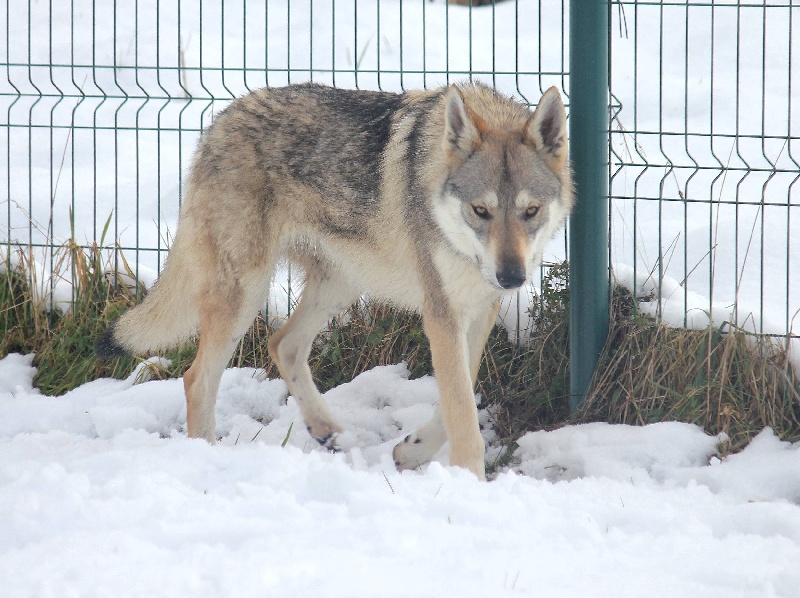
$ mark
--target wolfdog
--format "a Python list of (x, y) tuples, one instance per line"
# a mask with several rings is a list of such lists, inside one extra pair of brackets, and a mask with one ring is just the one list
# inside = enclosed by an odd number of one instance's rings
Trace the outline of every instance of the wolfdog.
[(501, 298), (523, 286), (540, 262), (544, 245), (564, 222), (574, 201), (568, 160), (565, 110), (557, 89), (550, 88), (534, 110), (483, 85), (473, 83), (402, 93), (344, 90), (311, 83), (259, 90), (233, 101), (202, 135), (191, 167), (175, 239), (160, 278), (142, 303), (114, 322), (97, 343), (98, 356), (163, 350), (199, 333), (198, 355), (184, 377), (188, 435), (215, 442), (215, 403), (220, 379), (237, 343), (264, 304), (275, 263), (283, 259), (301, 267), (306, 278), (300, 300), (290, 319), (269, 338), (268, 349), (299, 408), (310, 436), (332, 451), (342, 427), (327, 407), (314, 383), (307, 361), (314, 338), (323, 325), (363, 296), (421, 313), (441, 398), (433, 418), (398, 444), (392, 453), (398, 469), (415, 468), (426, 462), (449, 440), (451, 465), (464, 467), (484, 480), (484, 444), (479, 428), (474, 388), (483, 349), (498, 312)]

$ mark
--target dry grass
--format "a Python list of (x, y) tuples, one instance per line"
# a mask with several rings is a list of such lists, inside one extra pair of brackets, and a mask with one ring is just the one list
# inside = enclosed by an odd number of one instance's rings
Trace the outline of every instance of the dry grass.
[[(51, 300), (31, 290), (41, 287), (31, 250), (23, 248), (16, 248), (16, 268), (6, 268), (0, 280), (0, 357), (10, 352), (37, 353), (33, 363), (39, 368), (33, 383), (47, 394), (60, 395), (84, 382), (104, 376), (120, 377), (129, 374), (136, 361), (132, 358), (119, 358), (104, 363), (94, 359), (93, 348), (95, 340), (110, 322), (135, 302), (135, 290), (109, 279), (102, 261), (101, 252), (96, 244), (85, 249), (70, 241), (56, 252), (54, 262), (54, 278), (59, 279), (69, 272), (73, 285), (69, 313), (63, 314), (54, 309), (46, 310)], [(134, 278), (123, 258), (122, 263), (127, 270), (129, 280)]]
[[(526, 344), (511, 343), (505, 331), (497, 328), (491, 334), (479, 374), (478, 391), (492, 416), (495, 432), (510, 447), (526, 431), (588, 421), (640, 424), (669, 420), (696, 423), (711, 433), (726, 432), (731, 439), (730, 450), (738, 450), (765, 426), (771, 426), (783, 439), (800, 440), (800, 384), (788, 361), (785, 350), (773, 341), (726, 326), (698, 331), (671, 328), (638, 314), (629, 293), (616, 289), (609, 339), (584, 409), (571, 417), (567, 410), (569, 354), (567, 266), (561, 263), (548, 269), (533, 315), (534, 327)], [(101, 376), (128, 376), (136, 362), (136, 358), (120, 358), (105, 363), (94, 358), (93, 345), (98, 335), (125, 309), (136, 301), (136, 291), (103, 273), (108, 270), (97, 247), (83, 248), (69, 242), (59, 251), (56, 266), (75, 280), (72, 308), (68, 315), (49, 314), (38, 307), (30, 288), (32, 269), (25, 250), (20, 249), (19, 268), (9, 269), (0, 278), (0, 358), (9, 352), (36, 353), (35, 364), (39, 368), (34, 383), (46, 394), (57, 395)], [(405, 361), (413, 378), (431, 373), (430, 349), (419, 316), (360, 301), (316, 339), (310, 359), (312, 373), (323, 391), (350, 380), (372, 367)], [(265, 368), (270, 378), (279, 375), (266, 352), (270, 329), (260, 317), (236, 349), (230, 365)], [(196, 350), (192, 343), (164, 355), (173, 362), (169, 370), (157, 372), (163, 377), (181, 376), (190, 365)], [(133, 276), (122, 258), (123, 267)]]
[(800, 441), (800, 383), (789, 362), (786, 349), (778, 339), (754, 335), (726, 324), (701, 330), (690, 330), (671, 328), (650, 318), (636, 316), (630, 293), (618, 290), (614, 302), (614, 313), (608, 343), (583, 410), (578, 416), (580, 420), (597, 420), (638, 425), (667, 420), (695, 423), (714, 435), (724, 431), (730, 438), (729, 450), (738, 451), (759, 431), (766, 426), (772, 427), (781, 438)]

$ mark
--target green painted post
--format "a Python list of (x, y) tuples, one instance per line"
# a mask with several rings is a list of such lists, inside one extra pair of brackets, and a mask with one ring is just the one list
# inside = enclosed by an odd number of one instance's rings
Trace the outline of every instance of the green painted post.
[(576, 206), (569, 223), (570, 301), (570, 411), (575, 412), (583, 402), (600, 354), (607, 337), (609, 305), (608, 247), (608, 66), (609, 47), (608, 0), (570, 0), (569, 118), (570, 152), (576, 191)]

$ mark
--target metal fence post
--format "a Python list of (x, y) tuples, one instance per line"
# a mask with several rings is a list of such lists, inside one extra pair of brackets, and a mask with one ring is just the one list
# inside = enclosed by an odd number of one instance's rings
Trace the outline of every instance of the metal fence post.
[(607, 335), (609, 302), (608, 247), (608, 109), (609, 4), (607, 0), (570, 0), (569, 114), (570, 152), (576, 190), (576, 206), (569, 225), (570, 337), (570, 411), (574, 412), (582, 404)]

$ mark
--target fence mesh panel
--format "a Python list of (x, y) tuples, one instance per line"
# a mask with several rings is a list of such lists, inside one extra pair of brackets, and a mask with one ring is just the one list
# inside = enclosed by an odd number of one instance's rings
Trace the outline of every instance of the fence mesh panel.
[[(118, 243), (143, 280), (152, 280), (162, 263), (177, 222), (184, 174), (201, 130), (231, 99), (259, 87), (312, 80), (344, 87), (392, 90), (432, 87), (475, 77), (532, 105), (551, 84), (568, 91), (566, 2), (508, 0), (474, 8), (426, 0), (268, 0), (134, 0), (125, 3), (88, 0), (21, 2), (5, 0), (0, 18), (4, 38), (0, 80), (0, 142), (7, 155), (0, 163), (2, 191), (1, 243), (36, 248), (45, 279), (55, 251), (71, 235), (84, 245), (102, 239), (109, 248)], [(687, 325), (702, 325), (706, 313), (760, 332), (781, 335), (793, 331), (800, 305), (799, 194), (800, 119), (797, 106), (798, 7), (791, 1), (756, 3), (621, 1), (611, 3), (611, 143), (610, 148), (611, 254), (618, 278), (634, 287), (643, 307)], [(564, 240), (553, 244), (549, 258), (564, 258)]]
[(8, 154), (1, 162), (5, 210), (1, 222), (3, 241), (42, 249), (43, 270), (51, 268), (53, 250), (74, 233), (79, 244), (100, 240), (110, 217), (104, 244), (118, 244), (141, 278), (151, 281), (162, 264), (177, 222), (184, 174), (201, 131), (231, 99), (257, 88), (311, 80), (343, 87), (392, 90), (434, 87), (467, 79), (478, 79), (531, 104), (552, 84), (565, 88), (565, 4), (510, 0), (481, 8), (418, 0), (381, 0), (376, 2), (300, 0), (236, 0), (99, 2), (95, 0), (20, 2), (6, 0), (0, 23), (5, 35), (4, 81), (0, 80), (1, 141)]
[(800, 89), (796, 64), (800, 49), (795, 31), (800, 24), (797, 6), (789, 1), (741, 4), (730, 2), (620, 2), (611, 5), (612, 91), (616, 102), (611, 129), (611, 191), (613, 258), (628, 277), (639, 279), (638, 292), (666, 299), (656, 307), (657, 313), (690, 325), (704, 325), (710, 312), (718, 324), (725, 320), (759, 333), (783, 334), (791, 330), (800, 309), (800, 193), (798, 159), (800, 155), (800, 118), (796, 98)]

